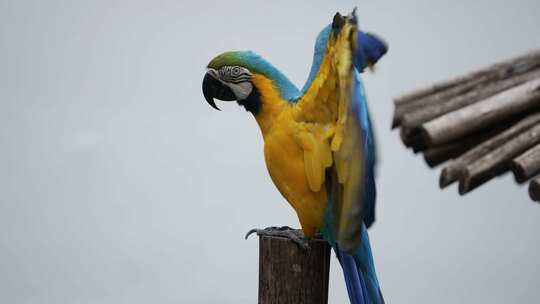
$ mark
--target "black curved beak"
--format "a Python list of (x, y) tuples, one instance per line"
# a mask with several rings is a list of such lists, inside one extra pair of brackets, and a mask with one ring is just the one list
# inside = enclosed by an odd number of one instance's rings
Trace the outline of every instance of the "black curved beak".
[(224, 101), (231, 101), (236, 100), (236, 96), (234, 94), (231, 89), (222, 83), (209, 73), (207, 72), (204, 77), (202, 87), (203, 93), (206, 100), (210, 106), (217, 110), (220, 110), (215, 103), (214, 98)]

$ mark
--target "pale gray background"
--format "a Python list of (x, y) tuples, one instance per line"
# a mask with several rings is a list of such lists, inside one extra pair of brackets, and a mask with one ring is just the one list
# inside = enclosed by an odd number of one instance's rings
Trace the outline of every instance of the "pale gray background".
[[(379, 177), (378, 221), (370, 233), (383, 292), (389, 303), (538, 303), (540, 206), (529, 201), (525, 188), (516, 186), (508, 175), (460, 198), (455, 187), (442, 192), (437, 188), (438, 172), (427, 169), (422, 160), (403, 148), (396, 132), (391, 132), (392, 96), (540, 47), (540, 1), (526, 1), (303, 1), (128, 1), (3, 1), (0, 5), (0, 303), (255, 303), (257, 295), (258, 248), (256, 238), (244, 242), (243, 235), (251, 226), (297, 225), (296, 217), (272, 185), (263, 162), (261, 136), (253, 118), (236, 105), (222, 105), (224, 112), (216, 112), (204, 103), (200, 87), (206, 63), (221, 51), (250, 48), (265, 56), (300, 86), (305, 81), (310, 66), (314, 39), (319, 30), (330, 21), (335, 11), (349, 12), (357, 4), (362, 28), (377, 32), (390, 43), (390, 52), (374, 73), (364, 76), (378, 135), (382, 160)], [(341, 272), (334, 261), (331, 277), (330, 303), (347, 303)]]

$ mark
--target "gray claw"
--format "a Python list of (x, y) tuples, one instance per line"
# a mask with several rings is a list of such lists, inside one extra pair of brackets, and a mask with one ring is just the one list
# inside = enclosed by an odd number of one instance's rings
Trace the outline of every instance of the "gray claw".
[(308, 240), (304, 236), (302, 230), (293, 229), (287, 226), (280, 227), (270, 227), (263, 229), (257, 229), (257, 228), (249, 230), (244, 238), (247, 239), (251, 234), (256, 233), (260, 236), (268, 236), (283, 237), (289, 239), (300, 247), (305, 250), (309, 250), (310, 248)]
[(255, 233), (259, 234), (259, 230), (260, 231), (262, 230), (260, 229), (255, 228), (250, 230), (246, 233), (245, 238), (245, 240), (247, 240), (251, 234)]

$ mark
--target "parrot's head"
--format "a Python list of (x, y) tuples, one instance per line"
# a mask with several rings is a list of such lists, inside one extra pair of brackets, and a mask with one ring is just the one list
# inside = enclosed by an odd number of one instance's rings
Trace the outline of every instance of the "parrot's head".
[(247, 61), (244, 58), (246, 52), (226, 52), (216, 57), (208, 64), (206, 73), (203, 80), (203, 93), (206, 100), (213, 108), (219, 110), (214, 101), (214, 98), (224, 101), (240, 101), (245, 100), (253, 93), (253, 85), (251, 81), (252, 73), (248, 67)]
[(214, 108), (219, 110), (215, 103), (214, 98), (223, 101), (236, 101), (247, 110), (256, 115), (261, 109), (261, 102), (260, 98), (262, 91), (258, 86), (256, 79), (264, 79), (270, 81), (275, 88), (281, 93), (283, 99), (291, 99), (299, 94), (298, 89), (280, 72), (267, 61), (257, 54), (251, 51), (231, 51), (219, 55), (210, 61), (207, 67), (207, 71), (204, 77), (202, 87), (204, 96), (207, 102)]
[[(294, 103), (309, 87), (316, 76), (326, 51), (331, 37), (337, 37), (350, 34), (351, 26), (357, 28), (356, 8), (349, 16), (343, 16), (336, 12), (331, 24), (324, 28), (318, 36), (315, 47), (314, 63), (306, 84), (301, 91), (283, 74), (262, 57), (251, 51), (234, 51), (222, 53), (211, 60), (207, 66), (207, 71), (204, 77), (202, 87), (205, 100), (214, 108), (219, 110), (214, 99), (225, 101), (236, 101), (247, 110), (255, 115), (259, 113), (263, 107), (261, 100), (265, 101), (278, 99)], [(358, 39), (360, 46), (356, 50), (354, 57), (355, 65), (360, 73), (365, 68), (376, 63), (379, 58), (387, 52), (387, 46), (383, 41), (373, 34), (359, 32)]]

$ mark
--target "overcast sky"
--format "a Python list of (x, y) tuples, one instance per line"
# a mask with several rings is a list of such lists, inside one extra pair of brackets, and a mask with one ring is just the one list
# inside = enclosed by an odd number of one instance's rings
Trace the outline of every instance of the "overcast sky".
[[(389, 129), (393, 109), (392, 98), (400, 94), (540, 47), (540, 1), (383, 1), (190, 1), (2, 1), (0, 10), (0, 303), (256, 303), (258, 282), (258, 244), (255, 237), (245, 242), (243, 235), (249, 228), (276, 225), (298, 226), (296, 216), (272, 184), (264, 165), (261, 134), (251, 115), (235, 104), (221, 105), (223, 112), (214, 111), (204, 101), (200, 87), (206, 64), (214, 56), (226, 50), (251, 49), (266, 57), (301, 87), (308, 75), (315, 37), (337, 10), (346, 13), (357, 5), (361, 27), (384, 37), (391, 47), (388, 55), (379, 64), (376, 72), (363, 75), (381, 150), (377, 221), (370, 234), (382, 290), (388, 303), (533, 303), (538, 302), (540, 206), (530, 201), (525, 187), (518, 187), (509, 175), (499, 178), (461, 198), (455, 186), (442, 191), (437, 187), (438, 171), (428, 169), (421, 158), (404, 149), (396, 132)], [(331, 275), (330, 303), (348, 302), (340, 268), (334, 259)]]

